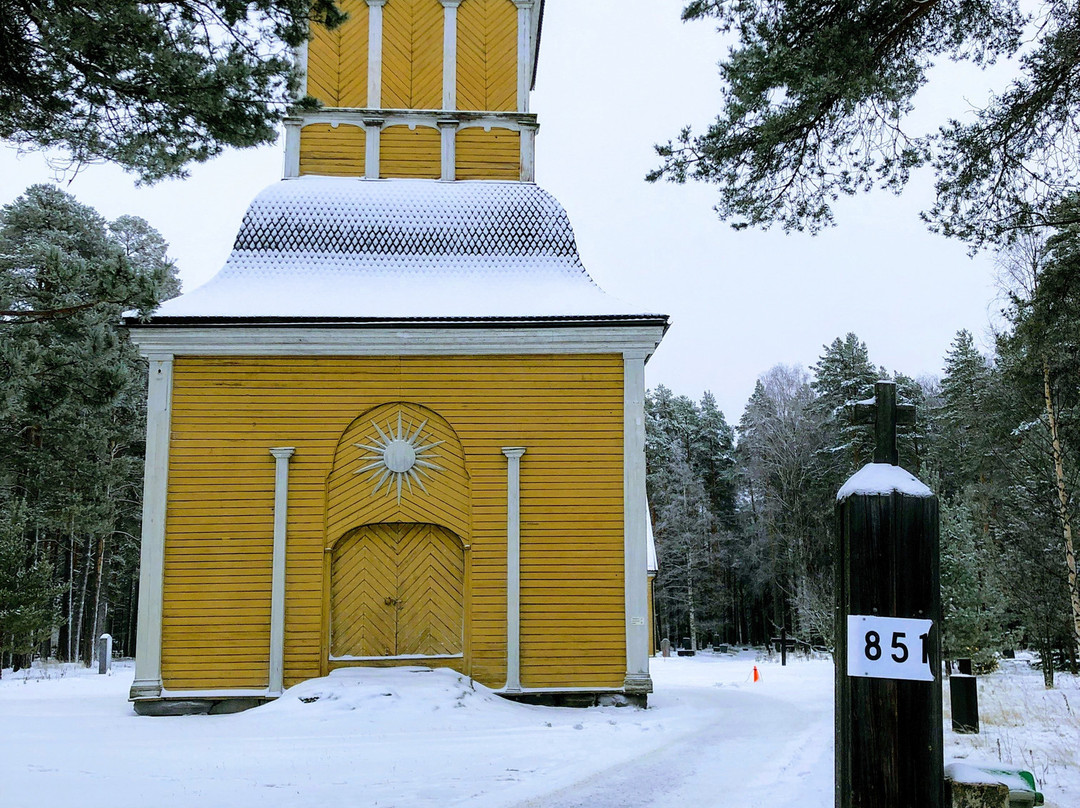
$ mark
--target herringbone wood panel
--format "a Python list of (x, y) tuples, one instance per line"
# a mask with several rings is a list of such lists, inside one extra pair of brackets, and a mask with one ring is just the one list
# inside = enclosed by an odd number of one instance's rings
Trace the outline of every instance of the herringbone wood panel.
[(366, 526), (339, 542), (333, 553), (331, 592), (331, 655), (336, 656), (434, 656), (462, 653), (464, 558), (462, 544), (455, 535), (438, 526), (419, 524), (385, 524)]

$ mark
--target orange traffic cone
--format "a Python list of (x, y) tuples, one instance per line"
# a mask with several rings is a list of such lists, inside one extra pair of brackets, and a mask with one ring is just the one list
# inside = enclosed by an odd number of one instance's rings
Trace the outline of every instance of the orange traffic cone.
[(753, 668), (753, 682), (760, 682), (760, 676), (756, 664)]

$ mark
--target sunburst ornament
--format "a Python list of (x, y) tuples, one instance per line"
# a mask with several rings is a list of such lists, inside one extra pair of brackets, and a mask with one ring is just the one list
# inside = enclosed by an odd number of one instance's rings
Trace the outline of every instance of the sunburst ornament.
[(404, 428), (402, 414), (399, 410), (396, 431), (388, 421), (385, 432), (374, 420), (372, 425), (378, 436), (373, 445), (354, 443), (355, 446), (370, 454), (361, 461), (368, 463), (353, 473), (370, 475), (376, 482), (372, 494), (376, 494), (386, 484), (387, 495), (392, 494), (396, 483), (397, 500), (400, 505), (403, 482), (412, 493), (412, 483), (416, 483), (426, 495), (427, 491), (421, 476), (430, 476), (429, 472), (446, 470), (432, 461), (439, 458), (432, 450), (446, 442), (441, 440), (423, 444), (423, 430), (429, 421), (425, 420), (413, 430), (412, 422)]

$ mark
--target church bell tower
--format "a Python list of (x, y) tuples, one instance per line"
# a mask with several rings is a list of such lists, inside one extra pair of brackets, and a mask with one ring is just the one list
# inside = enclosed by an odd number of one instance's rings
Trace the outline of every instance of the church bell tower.
[(313, 24), (310, 41), (298, 54), (304, 99), (286, 120), (285, 178), (309, 175), (379, 178), (534, 181), (534, 144), (538, 120), (529, 112), (544, 0), (340, 0), (339, 5), (349, 18), (333, 32)]

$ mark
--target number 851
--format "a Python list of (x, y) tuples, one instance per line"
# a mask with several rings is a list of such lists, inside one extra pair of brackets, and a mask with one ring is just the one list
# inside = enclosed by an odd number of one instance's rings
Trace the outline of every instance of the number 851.
[[(906, 632), (895, 632), (892, 634), (891, 651), (890, 656), (893, 661), (899, 664), (906, 662), (909, 657), (909, 650), (904, 641), (906, 637)], [(883, 651), (881, 643), (881, 635), (875, 631), (868, 631), (865, 636), (864, 656), (871, 661), (877, 661), (881, 659)], [(922, 664), (929, 663), (928, 633), (923, 633), (919, 638), (922, 650)]]

